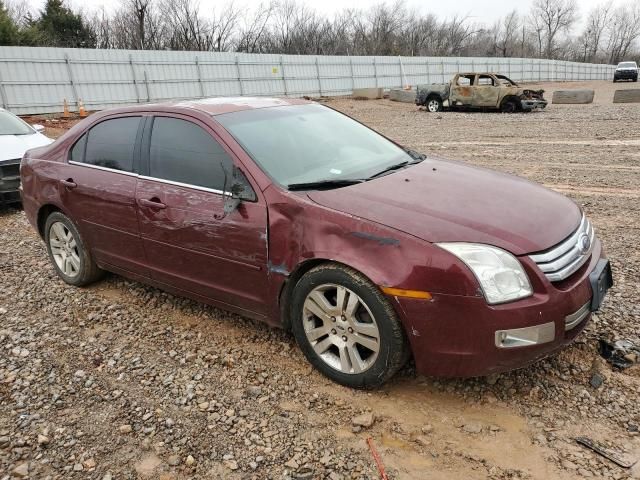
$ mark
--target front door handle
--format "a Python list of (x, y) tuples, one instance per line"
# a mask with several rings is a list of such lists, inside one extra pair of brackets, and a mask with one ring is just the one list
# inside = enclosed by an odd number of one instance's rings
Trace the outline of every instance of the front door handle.
[(74, 182), (72, 178), (69, 178), (65, 180), (60, 180), (60, 183), (66, 187), (70, 189), (76, 188), (77, 187), (77, 183)]
[(139, 199), (138, 201), (139, 205), (155, 209), (164, 209), (167, 207), (166, 204), (162, 203), (158, 198), (155, 197), (151, 199)]

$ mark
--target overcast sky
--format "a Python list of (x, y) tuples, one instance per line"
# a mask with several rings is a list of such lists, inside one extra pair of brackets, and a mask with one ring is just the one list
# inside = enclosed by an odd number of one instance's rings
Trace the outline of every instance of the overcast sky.
[[(407, 6), (415, 8), (425, 13), (433, 13), (441, 17), (460, 15), (467, 16), (477, 22), (489, 24), (514, 8), (523, 13), (528, 10), (533, 0), (521, 0), (517, 2), (510, 2), (502, 0), (405, 0)], [(381, 2), (374, 0), (297, 0), (301, 3), (305, 3), (319, 12), (329, 14), (347, 7), (364, 9)], [(109, 12), (119, 4), (121, 0), (70, 0), (72, 5), (90, 11), (105, 6)], [(605, 0), (579, 0), (578, 3), (581, 14), (585, 14), (591, 7), (605, 2)], [(198, 0), (204, 13), (217, 5), (226, 3), (225, 1), (215, 0)], [(264, 0), (234, 0), (235, 5), (245, 5), (249, 7), (260, 3)], [(45, 0), (31, 0), (33, 4), (39, 8), (43, 5)], [(614, 0), (614, 4), (624, 3), (620, 0)], [(386, 3), (393, 3), (390, 0)]]

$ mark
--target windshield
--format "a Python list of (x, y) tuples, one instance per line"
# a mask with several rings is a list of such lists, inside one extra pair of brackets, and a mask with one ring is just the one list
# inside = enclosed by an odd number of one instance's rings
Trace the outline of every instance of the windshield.
[(635, 62), (623, 62), (618, 64), (618, 68), (637, 68), (637, 66)]
[(380, 135), (342, 114), (323, 106), (312, 104), (250, 110), (219, 115), (215, 117), (235, 138), (247, 152), (275, 181), (284, 186), (305, 183), (366, 178), (400, 162), (411, 161), (411, 157), (402, 149)]
[(513, 81), (507, 77), (503, 75), (496, 75), (496, 76), (502, 84), (509, 85), (517, 86), (517, 84)]
[(17, 117), (10, 113), (5, 111), (0, 111), (0, 135), (26, 135), (35, 133), (33, 129), (27, 124), (21, 120)]

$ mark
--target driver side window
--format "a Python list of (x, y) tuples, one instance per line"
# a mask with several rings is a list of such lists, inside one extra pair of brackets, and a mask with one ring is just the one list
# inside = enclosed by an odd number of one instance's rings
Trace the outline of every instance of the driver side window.
[(478, 79), (477, 84), (479, 86), (495, 86), (494, 80), (492, 76), (486, 75), (478, 75)]
[(149, 156), (149, 173), (150, 177), (216, 190), (221, 193), (225, 187), (225, 177), (228, 188), (232, 181), (233, 167), (232, 160), (223, 148), (209, 133), (199, 126), (191, 122), (181, 119), (166, 117), (155, 117), (151, 136)]

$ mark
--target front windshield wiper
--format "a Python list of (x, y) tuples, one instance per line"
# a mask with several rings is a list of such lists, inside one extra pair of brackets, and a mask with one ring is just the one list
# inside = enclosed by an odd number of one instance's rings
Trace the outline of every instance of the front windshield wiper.
[(288, 191), (303, 190), (328, 189), (334, 188), (338, 188), (356, 184), (362, 183), (366, 180), (362, 179), (325, 179), (316, 181), (300, 183), (295, 183), (287, 185)]
[(406, 160), (395, 164), (394, 164), (368, 177), (370, 179), (376, 178), (385, 174), (402, 168), (410, 163), (410, 162)]
[(417, 152), (411, 149), (408, 148), (404, 148), (405, 152), (414, 160), (409, 163), (411, 164), (418, 163), (423, 160), (427, 159), (426, 155)]
[(368, 177), (368, 179), (372, 179), (402, 168), (408, 165), (413, 165), (421, 162), (427, 158), (426, 155), (421, 154), (410, 149), (404, 149), (405, 151), (412, 159), (410, 162), (406, 160), (392, 165)]

